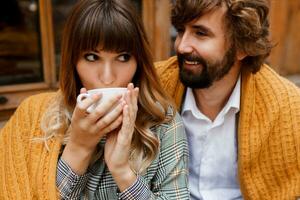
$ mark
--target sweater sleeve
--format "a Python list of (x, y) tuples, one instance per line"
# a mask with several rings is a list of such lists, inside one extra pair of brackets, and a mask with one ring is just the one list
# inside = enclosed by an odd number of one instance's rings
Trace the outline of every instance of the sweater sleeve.
[[(49, 168), (52, 167), (52, 163), (49, 163), (47, 159), (41, 160), (47, 156), (55, 160), (55, 156), (46, 151), (44, 147), (44, 143), (34, 141), (33, 138), (41, 137), (42, 133), (40, 126), (40, 120), (43, 113), (47, 107), (49, 100), (54, 96), (47, 92), (46, 94), (30, 97), (23, 101), (5, 125), (0, 131), (0, 199), (31, 199), (35, 196), (41, 199), (55, 199), (56, 195), (56, 190), (55, 185), (48, 184), (48, 180), (52, 178), (52, 174)], [(57, 143), (52, 142), (50, 147), (53, 147)], [(47, 172), (48, 176), (44, 176)]]
[[(19, 197), (23, 197), (21, 199), (30, 199), (30, 187), (28, 171), (26, 162), (27, 154), (26, 146), (23, 142), (27, 136), (30, 129), (29, 123), (27, 121), (31, 118), (26, 113), (28, 102), (26, 101), (20, 105), (14, 114), (0, 131), (0, 195), (0, 199), (20, 199)], [(24, 118), (28, 118), (27, 120)]]

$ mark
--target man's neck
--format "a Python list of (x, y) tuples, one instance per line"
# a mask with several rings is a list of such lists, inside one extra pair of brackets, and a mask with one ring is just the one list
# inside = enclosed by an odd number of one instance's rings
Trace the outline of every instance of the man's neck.
[(213, 85), (208, 88), (204, 89), (193, 89), (193, 92), (198, 109), (211, 120), (214, 121), (217, 116), (226, 104), (228, 100), (232, 93), (238, 79), (240, 71), (240, 66), (238, 65), (234, 65), (231, 69), (228, 74), (224, 76), (221, 80), (214, 82)]

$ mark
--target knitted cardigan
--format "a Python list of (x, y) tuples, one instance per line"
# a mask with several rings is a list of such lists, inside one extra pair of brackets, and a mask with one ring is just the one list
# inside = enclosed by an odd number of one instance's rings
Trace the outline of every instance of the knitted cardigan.
[[(263, 65), (259, 72), (252, 74), (246, 68), (242, 72), (242, 77), (241, 100), (238, 130), (238, 172), (241, 191), (244, 199), (293, 200), (300, 196), (300, 90), (292, 83), (277, 74), (267, 65)], [(176, 56), (169, 59), (169, 60), (156, 63), (156, 68), (162, 84), (165, 89), (174, 99), (179, 110), (186, 90), (179, 79), (179, 70)]]
[(56, 169), (61, 143), (59, 137), (52, 138), (47, 143), (51, 151), (47, 151), (44, 143), (32, 140), (34, 138), (41, 138), (43, 134), (40, 127), (41, 118), (51, 99), (54, 97), (55, 93), (46, 93), (33, 97), (27, 98), (18, 108), (15, 113), (1, 130), (0, 133), (0, 200), (29, 200), (33, 199), (50, 200), (59, 199), (59, 194), (56, 189)]

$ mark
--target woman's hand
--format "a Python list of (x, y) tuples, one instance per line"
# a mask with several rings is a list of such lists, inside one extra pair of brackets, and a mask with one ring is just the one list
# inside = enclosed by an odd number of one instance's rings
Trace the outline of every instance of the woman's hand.
[[(63, 160), (69, 164), (73, 171), (79, 174), (84, 174), (89, 164), (89, 162), (95, 150), (97, 145), (101, 139), (106, 133), (110, 132), (120, 126), (122, 122), (122, 113), (124, 104), (120, 101), (121, 95), (113, 97), (111, 101), (107, 101), (99, 104), (92, 113), (86, 113), (87, 108), (98, 101), (101, 97), (101, 95), (95, 95), (90, 98), (84, 99), (81, 103), (77, 104), (72, 115), (71, 124), (69, 128), (70, 138), (63, 152), (62, 156)], [(86, 88), (81, 89), (81, 93), (86, 93)], [(109, 113), (108, 111), (112, 109)]]
[(104, 157), (107, 165), (119, 188), (122, 191), (132, 185), (136, 179), (136, 176), (131, 169), (129, 163), (130, 150), (132, 138), (134, 131), (136, 118), (138, 107), (138, 97), (139, 89), (133, 87), (135, 86), (131, 83), (127, 86), (128, 90), (124, 97), (125, 105), (123, 109), (123, 118), (122, 125), (119, 131), (114, 131), (108, 134), (107, 136), (104, 153)]

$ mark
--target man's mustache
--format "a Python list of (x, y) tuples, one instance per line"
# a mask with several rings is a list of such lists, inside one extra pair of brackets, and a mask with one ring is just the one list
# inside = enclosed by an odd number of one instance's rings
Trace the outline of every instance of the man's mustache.
[(204, 65), (206, 64), (205, 60), (200, 56), (192, 54), (177, 54), (178, 60), (183, 63), (184, 61), (184, 60), (192, 62), (198, 62)]

